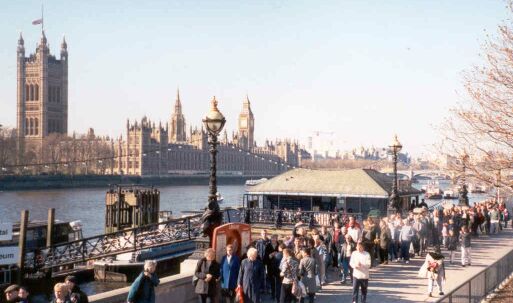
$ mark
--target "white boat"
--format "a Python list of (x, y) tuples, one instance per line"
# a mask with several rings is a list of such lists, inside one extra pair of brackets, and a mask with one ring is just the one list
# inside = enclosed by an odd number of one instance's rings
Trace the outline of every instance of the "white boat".
[(254, 186), (262, 183), (268, 180), (267, 178), (260, 178), (262, 179), (252, 180), (247, 180), (245, 183), (246, 186)]
[(443, 192), (443, 198), (446, 199), (458, 199), (459, 195), (458, 191), (454, 189), (448, 189)]
[(224, 199), (218, 191), (216, 194), (217, 202), (220, 203), (224, 201)]

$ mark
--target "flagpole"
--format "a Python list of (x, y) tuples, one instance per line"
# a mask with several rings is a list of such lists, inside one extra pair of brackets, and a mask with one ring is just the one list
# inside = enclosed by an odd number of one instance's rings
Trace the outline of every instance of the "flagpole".
[(42, 34), (44, 31), (44, 4), (42, 0), (41, 5), (41, 20), (42, 20), (41, 24)]

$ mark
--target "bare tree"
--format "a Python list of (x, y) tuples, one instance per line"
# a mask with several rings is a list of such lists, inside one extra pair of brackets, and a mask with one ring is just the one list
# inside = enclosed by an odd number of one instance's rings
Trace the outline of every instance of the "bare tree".
[[(465, 165), (467, 173), (488, 184), (513, 188), (513, 182), (508, 176), (513, 168), (513, 24), (509, 20), (498, 26), (497, 35), (489, 36), (483, 46), (483, 63), (470, 69), (464, 75), (464, 86), (467, 96), (463, 102), (451, 110), (451, 115), (444, 123), (441, 128), (444, 138), (439, 147), (443, 154), (452, 156), (458, 161), (453, 161), (449, 167), (456, 174), (461, 174)], [(469, 158), (465, 162), (461, 161), (461, 154), (468, 154)], [(509, 12), (513, 14), (513, 6), (510, 0), (508, 7)]]

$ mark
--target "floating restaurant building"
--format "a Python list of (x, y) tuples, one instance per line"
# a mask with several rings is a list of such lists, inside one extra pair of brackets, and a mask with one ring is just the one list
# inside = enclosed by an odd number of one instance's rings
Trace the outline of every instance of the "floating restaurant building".
[[(328, 170), (293, 169), (264, 182), (247, 188), (244, 201), (246, 207), (270, 209), (297, 209), (319, 211), (331, 211), (344, 209), (348, 212), (361, 213), (365, 216), (372, 210), (379, 210), (382, 214), (386, 214), (390, 196), (392, 192), (393, 178), (372, 169)], [(408, 210), (413, 205), (417, 204), (422, 192), (412, 187), (410, 180), (400, 180), (398, 186), (401, 209)]]

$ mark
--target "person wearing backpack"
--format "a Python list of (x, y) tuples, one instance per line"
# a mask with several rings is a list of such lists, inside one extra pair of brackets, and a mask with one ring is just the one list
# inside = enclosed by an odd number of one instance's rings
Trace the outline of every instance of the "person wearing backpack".
[(144, 264), (144, 269), (142, 273), (138, 276), (132, 284), (129, 291), (128, 295), (127, 302), (132, 303), (155, 303), (155, 292), (154, 288), (159, 285), (160, 281), (155, 273), (157, 262), (153, 260), (146, 260)]

